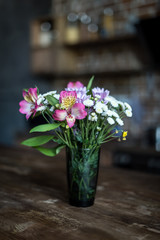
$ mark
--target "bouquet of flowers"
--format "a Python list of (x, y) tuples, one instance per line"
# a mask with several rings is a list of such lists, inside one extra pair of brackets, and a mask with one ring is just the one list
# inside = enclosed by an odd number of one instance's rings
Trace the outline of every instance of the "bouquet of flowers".
[[(92, 77), (85, 88), (81, 82), (70, 82), (65, 90), (61, 91), (59, 95), (55, 90), (44, 94), (40, 94), (38, 88), (24, 89), (23, 94), (24, 100), (20, 102), (20, 111), (22, 114), (26, 114), (26, 118), (33, 117), (42, 114), (47, 123), (35, 127), (29, 132), (51, 132), (49, 134), (33, 137), (24, 141), (22, 144), (32, 147), (38, 150), (42, 153), (48, 156), (54, 156), (59, 153), (62, 148), (67, 147), (67, 161), (69, 196), (70, 205), (85, 207), (93, 205), (96, 191), (98, 172), (100, 148), (101, 144), (117, 139), (121, 139), (126, 140), (127, 132), (122, 130), (122, 126), (124, 125), (123, 118), (132, 116), (132, 110), (130, 105), (117, 100), (113, 97), (109, 95), (109, 91), (98, 87), (92, 88), (92, 84), (94, 77)], [(43, 145), (50, 141), (56, 142), (58, 145), (53, 148), (44, 147)]]
[[(35, 117), (42, 114), (47, 123), (37, 126), (30, 130), (30, 133), (37, 132), (47, 132), (51, 131), (51, 134), (34, 137), (26, 140), (21, 144), (28, 146), (33, 147), (42, 153), (48, 156), (54, 156), (59, 153), (62, 148), (66, 146), (71, 149), (76, 149), (80, 147), (86, 149), (95, 148), (101, 146), (101, 144), (117, 139), (126, 140), (127, 132), (122, 130), (121, 128), (124, 124), (123, 117), (132, 117), (132, 108), (128, 103), (119, 101), (110, 95), (108, 90), (98, 87), (92, 88), (92, 84), (94, 77), (92, 77), (89, 82), (87, 87), (84, 87), (81, 82), (72, 82), (68, 83), (67, 88), (58, 94), (57, 91), (51, 91), (44, 94), (40, 94), (38, 88), (24, 89), (23, 94), (24, 99), (19, 103), (20, 107), (19, 111), (23, 114), (26, 114), (27, 121), (31, 116)], [(58, 144), (55, 148), (46, 148), (41, 146), (52, 140)]]

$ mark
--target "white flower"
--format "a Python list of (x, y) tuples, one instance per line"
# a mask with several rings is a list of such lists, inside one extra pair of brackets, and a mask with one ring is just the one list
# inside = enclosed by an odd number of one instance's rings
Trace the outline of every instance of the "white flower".
[(128, 108), (125, 112), (126, 116), (128, 117), (132, 117), (132, 110), (131, 112)]
[(103, 108), (103, 106), (104, 104), (100, 102), (97, 102), (94, 107), (94, 109), (99, 108)]
[(95, 116), (96, 114), (97, 113), (93, 112), (92, 111), (91, 116)]
[(89, 99), (87, 99), (83, 101), (83, 104), (87, 107), (92, 107), (94, 105), (94, 101)]
[(97, 126), (97, 130), (100, 131), (101, 131), (102, 128)]
[(115, 98), (111, 96), (107, 96), (105, 99), (105, 101), (111, 102), (109, 103), (114, 107), (118, 107), (118, 102)]
[(53, 105), (50, 109), (51, 112), (53, 112), (55, 108), (54, 107)]
[(108, 111), (104, 112), (103, 111), (102, 116), (107, 116), (108, 115), (107, 112)]
[(98, 107), (95, 109), (96, 113), (101, 114), (103, 111), (101, 107)]
[(38, 111), (42, 111), (46, 110), (47, 107), (45, 106), (41, 106), (36, 109), (37, 113)]
[(123, 120), (119, 119), (121, 118), (116, 118), (116, 122), (121, 126), (125, 125), (124, 124)]
[(108, 110), (107, 104), (106, 106), (104, 103), (102, 108), (104, 112), (107, 112)]
[(118, 102), (118, 103), (122, 109), (123, 110), (125, 110), (125, 106), (123, 102), (119, 101)]
[(48, 105), (49, 103), (47, 99), (44, 101), (44, 104)]
[(60, 94), (54, 94), (54, 96), (58, 101), (60, 97)]
[(93, 116), (89, 115), (88, 120), (93, 121), (97, 121), (98, 118), (96, 114), (94, 115), (96, 116)]
[(99, 99), (100, 97), (101, 99), (101, 96), (97, 94), (95, 94), (95, 98)]
[(107, 120), (110, 125), (113, 125), (115, 122), (113, 118), (109, 117), (108, 116)]
[(112, 116), (113, 116), (117, 118), (119, 118), (119, 115), (114, 111), (112, 111)]
[(109, 110), (107, 111), (107, 115), (111, 117), (113, 115), (113, 111)]
[(48, 92), (44, 94), (43, 93), (43, 97), (45, 97), (49, 95), (53, 95), (56, 94), (57, 91), (50, 91)]
[(117, 106), (118, 108), (118, 103), (116, 99), (115, 100), (111, 100), (110, 102), (112, 106), (116, 108)]
[(37, 105), (40, 105), (41, 103), (44, 99), (43, 95), (39, 94), (41, 95), (38, 95)]
[(126, 109), (132, 111), (132, 110), (131, 106), (127, 103), (125, 101), (124, 105)]

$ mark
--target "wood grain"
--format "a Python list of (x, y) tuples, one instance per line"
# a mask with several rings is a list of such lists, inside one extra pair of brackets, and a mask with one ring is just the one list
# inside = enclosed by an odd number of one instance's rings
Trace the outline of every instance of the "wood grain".
[[(98, 185), (96, 198), (94, 206), (87, 208), (77, 208), (69, 205), (67, 199), (67, 191), (65, 161), (65, 155), (64, 151), (58, 156), (54, 158), (47, 158), (35, 151), (27, 148), (22, 149), (12, 148), (0, 148), (0, 240), (54, 240), (62, 239), (71, 240), (86, 240), (90, 239), (101, 240), (160, 240), (160, 176), (104, 166), (100, 168)], [(103, 151), (102, 158), (105, 159), (105, 151)]]

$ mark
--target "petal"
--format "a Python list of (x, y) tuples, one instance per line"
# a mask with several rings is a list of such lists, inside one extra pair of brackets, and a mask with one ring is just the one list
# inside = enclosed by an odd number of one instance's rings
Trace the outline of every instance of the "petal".
[(37, 99), (38, 98), (37, 93), (37, 88), (30, 88), (28, 91), (28, 93), (33, 102), (35, 102)]
[(69, 82), (67, 86), (67, 88), (74, 88), (74, 83), (73, 82)]
[(31, 111), (33, 104), (31, 103), (26, 102), (28, 101), (22, 100), (19, 104), (20, 108), (19, 111), (23, 114), (25, 114)]
[(81, 88), (85, 86), (79, 81), (75, 82), (69, 82), (67, 86), (67, 88), (78, 88), (76, 89)]
[(85, 86), (79, 81), (77, 81), (74, 86), (76, 88), (81, 88)]
[(67, 111), (65, 110), (55, 110), (54, 114), (52, 116), (55, 120), (62, 121), (64, 121), (66, 119), (67, 115)]
[(69, 114), (66, 118), (67, 123), (70, 128), (74, 126), (76, 118), (75, 120), (75, 117), (73, 115)]
[(28, 119), (31, 115), (33, 111), (33, 104), (32, 103), (28, 103), (28, 102), (24, 100), (19, 103), (20, 107), (19, 112), (23, 114), (26, 114), (27, 121)]
[(24, 100), (28, 102), (29, 103), (33, 103), (33, 101), (28, 93), (29, 92), (23, 91), (23, 94)]
[(76, 91), (61, 91), (60, 95), (60, 99), (61, 107), (65, 109), (68, 109), (72, 107), (75, 103), (77, 99), (77, 95)]
[(71, 114), (75, 116), (76, 119), (84, 119), (87, 115), (87, 111), (86, 113), (84, 104), (80, 103), (78, 103), (74, 104), (74, 105), (71, 109)]

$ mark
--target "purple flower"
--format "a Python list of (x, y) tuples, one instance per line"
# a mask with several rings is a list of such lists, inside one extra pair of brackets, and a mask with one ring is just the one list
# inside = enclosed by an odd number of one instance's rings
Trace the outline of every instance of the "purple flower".
[(99, 98), (100, 101), (103, 101), (101, 100), (106, 101), (104, 99), (109, 95), (109, 91), (108, 90), (104, 90), (104, 88), (95, 87), (97, 88), (93, 88), (92, 91), (93, 97), (95, 97)]
[(77, 95), (77, 99), (76, 103), (83, 103), (83, 101), (90, 98), (90, 95), (87, 95), (87, 92), (86, 87), (83, 87), (79, 88), (66, 88), (65, 91), (76, 91)]

